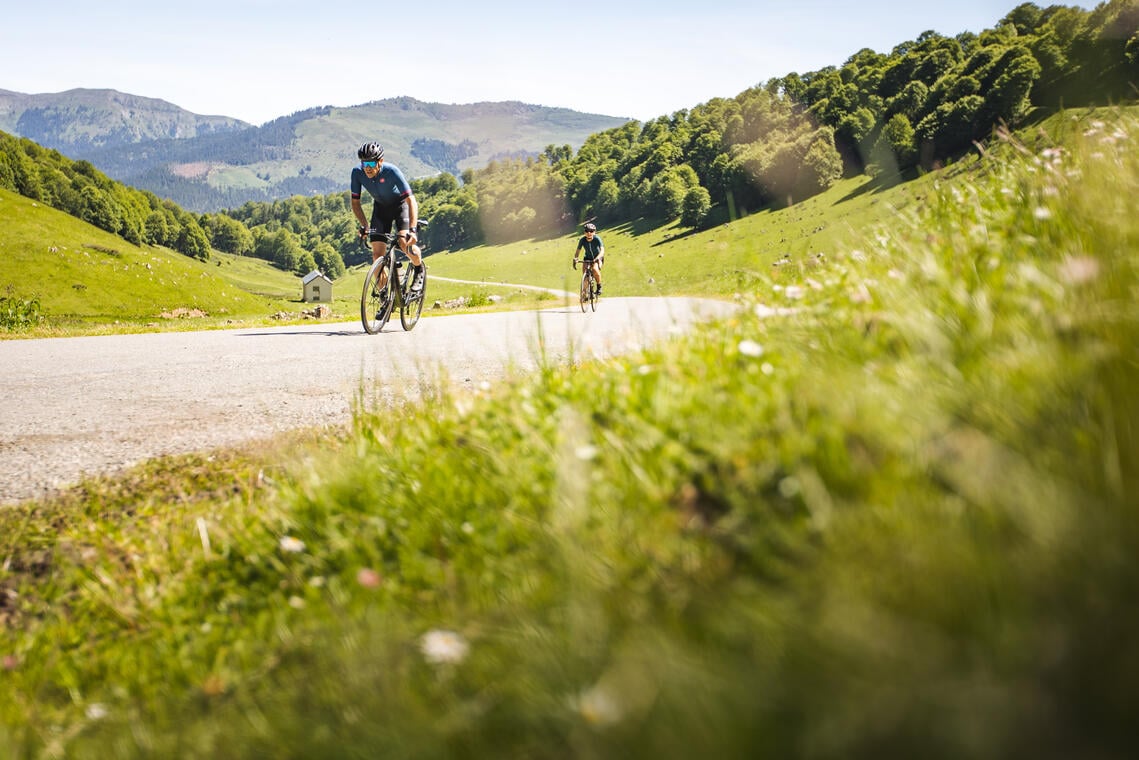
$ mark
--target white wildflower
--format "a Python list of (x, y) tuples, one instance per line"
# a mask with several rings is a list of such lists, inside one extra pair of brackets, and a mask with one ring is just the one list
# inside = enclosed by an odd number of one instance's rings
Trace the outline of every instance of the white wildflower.
[(85, 714), (88, 719), (94, 721), (100, 720), (107, 717), (109, 713), (108, 707), (100, 703), (91, 703), (86, 709)]
[(293, 595), (288, 600), (289, 606), (295, 609), (303, 609), (305, 606), (305, 600), (299, 596)]
[(589, 724), (599, 726), (608, 726), (619, 722), (623, 716), (623, 711), (619, 702), (608, 690), (595, 686), (580, 695), (575, 702), (575, 707), (580, 714)]
[(768, 362), (764, 362), (761, 366), (761, 370), (765, 376), (771, 376), (774, 372), (774, 368), (772, 364)]
[(802, 298), (805, 292), (801, 286), (793, 285), (785, 288), (784, 294), (789, 299), (796, 300)]
[(432, 664), (456, 664), (465, 659), (469, 651), (469, 644), (461, 635), (453, 631), (436, 629), (428, 632), (421, 638), (420, 647), (425, 659)]
[(1096, 279), (1099, 274), (1099, 263), (1096, 259), (1086, 256), (1067, 257), (1061, 265), (1059, 273), (1062, 279), (1070, 285), (1080, 285)]
[(596, 446), (586, 444), (578, 447), (575, 450), (575, 456), (579, 459), (585, 461), (590, 461), (598, 457), (599, 451)]
[(278, 543), (281, 550), (287, 553), (302, 553), (305, 549), (305, 543), (301, 540), (291, 536), (283, 536)]
[(758, 357), (763, 355), (764, 349), (762, 345), (752, 340), (748, 339), (739, 342), (738, 347), (739, 353), (745, 356), (752, 357)]
[(1040, 220), (1046, 220), (1052, 218), (1052, 211), (1046, 207), (1038, 206), (1033, 213), (1035, 219)]

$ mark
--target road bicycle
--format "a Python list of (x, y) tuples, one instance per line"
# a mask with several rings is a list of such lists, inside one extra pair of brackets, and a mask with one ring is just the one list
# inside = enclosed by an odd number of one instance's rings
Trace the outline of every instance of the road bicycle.
[(584, 313), (588, 308), (596, 312), (597, 304), (600, 298), (600, 286), (593, 274), (593, 267), (588, 265), (593, 262), (587, 260), (574, 258), (572, 263), (576, 271), (578, 261), (581, 261), (583, 271), (579, 294), (581, 308)]
[[(388, 322), (398, 302), (401, 323), (405, 331), (413, 329), (419, 320), (426, 294), (426, 267), (424, 267), (422, 286), (416, 290), (411, 287), (415, 271), (397, 244), (397, 233), (379, 233), (379, 239), (387, 246), (387, 253), (373, 263), (365, 279), (361, 296), (361, 321), (367, 334), (378, 334)], [(369, 241), (376, 232), (370, 229), (360, 236), (361, 245), (371, 252)]]

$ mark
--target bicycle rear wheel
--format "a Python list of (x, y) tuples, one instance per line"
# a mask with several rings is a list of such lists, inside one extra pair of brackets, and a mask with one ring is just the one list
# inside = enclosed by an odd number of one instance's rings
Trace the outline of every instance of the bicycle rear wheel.
[[(426, 292), (426, 271), (424, 271), (422, 287), (417, 291), (411, 289), (409, 282), (405, 282), (403, 289), (404, 296), (401, 300), (400, 315), (401, 324), (405, 330), (412, 330), (419, 320), (422, 310)], [(409, 265), (405, 279), (413, 282), (414, 274), (414, 268)]]
[(392, 279), (389, 275), (383, 288), (378, 285), (382, 279), (382, 274), (387, 268), (388, 259), (384, 257), (375, 262), (366, 276), (361, 297), (361, 320), (365, 331), (369, 334), (375, 334), (380, 332), (389, 319), (393, 305), (392, 292)]

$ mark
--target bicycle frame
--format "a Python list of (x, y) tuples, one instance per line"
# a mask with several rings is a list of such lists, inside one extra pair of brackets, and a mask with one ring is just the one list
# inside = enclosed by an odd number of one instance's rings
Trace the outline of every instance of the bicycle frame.
[[(594, 275), (593, 270), (593, 260), (580, 259), (582, 266), (582, 276), (579, 294), (580, 303), (582, 311), (585, 312), (588, 306), (592, 311), (596, 311), (599, 295), (597, 291), (598, 282)], [(579, 259), (574, 258), (574, 265), (575, 269)]]
[[(411, 330), (417, 323), (421, 314), (426, 290), (426, 271), (423, 286), (417, 291), (411, 291), (413, 267), (403, 267), (403, 262), (397, 259), (402, 253), (396, 242), (397, 236), (392, 233), (383, 233), (379, 238), (387, 246), (385, 255), (374, 261), (365, 278), (361, 299), (361, 320), (366, 332), (370, 334), (379, 333), (390, 319), (393, 309), (399, 305), (401, 324), (405, 330)], [(379, 284), (382, 278), (385, 284)]]

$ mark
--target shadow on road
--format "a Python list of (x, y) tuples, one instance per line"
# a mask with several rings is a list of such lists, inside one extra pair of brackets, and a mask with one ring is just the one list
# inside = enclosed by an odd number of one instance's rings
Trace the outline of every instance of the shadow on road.
[(262, 337), (295, 336), (332, 337), (343, 336), (361, 336), (368, 337), (367, 333), (361, 329), (352, 331), (345, 330), (335, 331), (284, 331), (264, 332), (238, 333), (236, 337)]

